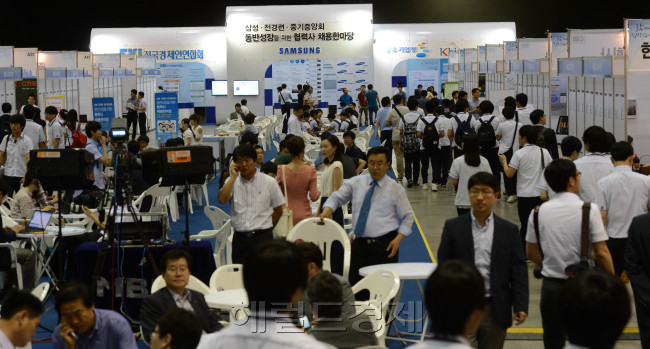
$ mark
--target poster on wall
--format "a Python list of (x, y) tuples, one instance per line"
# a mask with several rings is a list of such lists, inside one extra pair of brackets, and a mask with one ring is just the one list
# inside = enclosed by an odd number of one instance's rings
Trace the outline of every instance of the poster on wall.
[(555, 116), (568, 115), (567, 95), (568, 91), (568, 78), (564, 76), (559, 77), (551, 77), (551, 116)]
[(13, 47), (11, 46), (0, 46), (0, 67), (12, 67), (14, 66), (13, 57)]
[(41, 51), (38, 55), (38, 68), (77, 68), (77, 56), (76, 51), (54, 52)]
[(37, 56), (38, 48), (14, 48), (14, 66), (23, 68), (23, 79), (33, 79), (37, 78)]
[(77, 67), (83, 69), (83, 76), (86, 77), (92, 77), (93, 71), (92, 57), (92, 53), (90, 52), (77, 52)]
[[(425, 89), (430, 86), (434, 87), (436, 91), (440, 91), (441, 87), (441, 84), (447, 80), (446, 74), (443, 75), (442, 65), (447, 63), (449, 59), (427, 59), (425, 60), (409, 60), (406, 62), (407, 76), (407, 86), (412, 90), (417, 85), (422, 84)], [(410, 95), (410, 91), (406, 92)]]
[(27, 104), (29, 95), (32, 94), (37, 95), (38, 89), (38, 84), (37, 79), (33, 78), (24, 79), (19, 81), (15, 81), (16, 103), (15, 101), (16, 109), (14, 110), (21, 110), (22, 106)]
[(622, 56), (625, 52), (624, 47), (624, 34), (623, 30), (615, 29), (605, 29), (601, 30), (569, 30), (569, 46), (568, 50), (571, 58), (576, 57), (618, 56)]
[(188, 62), (186, 63), (168, 63), (156, 64), (161, 73), (156, 79), (156, 86), (163, 86), (164, 91), (178, 93), (178, 103), (193, 103), (197, 107), (201, 107), (205, 106), (205, 67), (204, 63)]
[(168, 139), (177, 137), (178, 131), (178, 121), (179, 117), (178, 106), (178, 95), (174, 92), (155, 93), (155, 127), (157, 144), (160, 149)]
[(111, 122), (115, 117), (115, 106), (114, 97), (96, 97), (92, 99), (93, 120), (99, 122), (103, 130), (109, 130), (111, 127)]
[(628, 20), (629, 39), (628, 62), (628, 72), (646, 72), (650, 71), (650, 19), (646, 19), (642, 20)]
[(551, 33), (551, 41), (552, 45), (551, 58), (552, 58), (551, 67), (552, 71), (557, 71), (557, 58), (568, 58), (568, 33)]
[(65, 108), (65, 97), (63, 96), (53, 96), (51, 97), (46, 97), (45, 100), (45, 109), (49, 106), (53, 106), (57, 108), (57, 111), (61, 111), (60, 110)]
[(460, 89), (460, 83), (458, 82), (445, 82), (445, 87), (443, 99), (453, 99), (452, 93), (455, 91), (459, 91)]

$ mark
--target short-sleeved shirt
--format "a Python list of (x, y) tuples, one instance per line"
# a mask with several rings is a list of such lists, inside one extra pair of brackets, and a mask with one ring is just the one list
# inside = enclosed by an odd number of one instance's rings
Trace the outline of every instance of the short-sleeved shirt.
[[(481, 100), (476, 101), (475, 102), (473, 98), (468, 98), (467, 100), (469, 104), (469, 110), (473, 110), (477, 108), (481, 102)], [(481, 116), (482, 115), (478, 112), (474, 112), (476, 113), (472, 113), (472, 115), (475, 119)], [(498, 117), (497, 118), (498, 120)]]
[[(542, 273), (544, 277), (567, 279), (565, 272), (566, 267), (579, 262), (581, 246), (581, 230), (583, 201), (575, 194), (567, 192), (557, 193), (553, 199), (541, 205), (538, 215), (540, 242), (544, 257)], [(590, 251), (588, 255), (592, 256), (591, 245), (594, 243), (608, 240), (607, 234), (604, 228), (601, 215), (596, 204), (592, 203), (589, 218)], [(538, 243), (534, 227), (534, 209), (530, 214), (528, 222), (526, 241), (532, 243)]]
[(407, 101), (407, 96), (405, 90), (404, 92), (403, 88), (401, 92), (398, 88), (393, 94), (394, 95), (400, 95), (402, 97), (402, 101), (405, 105)]
[(627, 238), (629, 227), (634, 217), (647, 213), (650, 205), (650, 177), (637, 173), (633, 172), (630, 166), (624, 165), (614, 167), (614, 172), (603, 178), (598, 181), (598, 189), (596, 203), (600, 210), (607, 211), (606, 228), (607, 233), (610, 238)]
[(532, 121), (530, 119), (530, 113), (533, 111), (525, 107), (522, 108), (517, 108), (516, 111), (518, 116), (519, 122), (523, 125), (533, 125)]
[(499, 154), (505, 154), (512, 147), (513, 151), (519, 150), (519, 142), (518, 138), (519, 130), (523, 125), (519, 122), (517, 122), (513, 119), (504, 122), (500, 122), (498, 126), (495, 130), (496, 136), (501, 136), (501, 140), (499, 142)]
[(479, 166), (475, 167), (468, 165), (465, 161), (465, 157), (464, 155), (453, 160), (450, 170), (449, 177), (458, 180), (458, 188), (455, 200), (455, 206), (465, 208), (470, 207), (470, 203), (467, 185), (470, 177), (479, 172), (487, 172), (491, 173), (491, 169), (488, 160), (480, 155), (480, 162)]
[(352, 96), (348, 94), (349, 95), (344, 95), (346, 94), (342, 95), (341, 95), (339, 99), (339, 102), (343, 102), (346, 106), (350, 105), (351, 102), (352, 104)]
[(330, 122), (329, 127), (335, 132), (339, 132), (341, 123), (341, 121), (335, 119)]
[[(546, 149), (541, 148), (536, 145), (526, 144), (525, 146), (514, 153), (508, 166), (517, 170), (517, 197), (536, 197), (540, 196), (540, 191), (538, 187), (545, 168), (552, 162), (552, 158)], [(542, 165), (542, 153), (544, 157), (544, 162)]]
[(55, 139), (59, 139), (58, 149), (65, 149), (65, 140), (63, 127), (61, 125), (56, 119), (51, 120), (53, 121), (48, 122), (47, 134), (48, 132), (47, 141), (47, 149), (54, 149), (54, 143)]
[(39, 143), (45, 143), (45, 135), (43, 127), (30, 119), (26, 119), (25, 129), (24, 127), (23, 134), (31, 140), (33, 145), (33, 149), (39, 149)]
[[(479, 127), (481, 126), (481, 122), (488, 122), (491, 118), (492, 120), (491, 124), (496, 134), (500, 120), (498, 116), (494, 116), (490, 114), (485, 114), (476, 119), (472, 120), (472, 121), (471, 125), (478, 134)], [(497, 148), (499, 147), (499, 143), (498, 140), (493, 148)]]
[(451, 142), (448, 136), (448, 131), (452, 128), (450, 119), (443, 115), (441, 115), (436, 125), (438, 131), (443, 131), (443, 137), (439, 139), (439, 143), (438, 143), (440, 148), (444, 147), (452, 145), (451, 144)]
[(105, 189), (105, 183), (103, 175), (103, 164), (97, 160), (103, 156), (100, 149), (100, 145), (95, 141), (89, 138), (88, 137), (87, 143), (85, 149), (93, 154), (94, 160), (95, 162), (93, 170), (94, 178), (94, 184), (97, 188), (101, 189)]
[(597, 184), (600, 179), (605, 177), (614, 171), (614, 167), (609, 154), (601, 153), (594, 153), (590, 152), (575, 161), (574, 160), (577, 170), (581, 172), (580, 185), (580, 196), (584, 201), (595, 202), (598, 188)]
[(378, 94), (376, 90), (370, 90), (366, 92), (365, 95), (368, 101), (368, 107), (371, 108), (378, 108), (377, 98)]
[(388, 114), (391, 109), (390, 107), (383, 107), (377, 111), (377, 119), (376, 119), (379, 124), (379, 127), (381, 131), (391, 131), (393, 127), (389, 126), (385, 126), (385, 122), (388, 116)]
[(138, 108), (144, 108), (144, 110), (138, 110), (138, 113), (141, 114), (145, 114), (146, 112), (147, 107), (147, 103), (143, 98), (139, 100), (138, 104)]
[(4, 175), (12, 177), (24, 177), (26, 170), (26, 155), (33, 149), (33, 145), (29, 137), (23, 133), (14, 141), (12, 134), (6, 135), (0, 144), (0, 151), (5, 152), (6, 154), (6, 161), (4, 167)]
[(399, 141), (400, 139), (399, 128), (399, 124), (401, 120), (400, 116), (397, 112), (397, 109), (404, 117), (409, 111), (408, 107), (402, 105), (398, 105), (393, 109), (388, 112), (387, 120), (390, 121), (393, 133), (392, 134), (392, 141)]
[(287, 134), (291, 134), (296, 136), (303, 137), (303, 134), (302, 125), (300, 121), (296, 115), (292, 114), (289, 118), (288, 123), (288, 129)]
[(368, 100), (365, 93), (361, 92), (357, 95), (357, 99), (360, 107), (367, 107), (368, 105)]
[(275, 179), (260, 172), (257, 170), (251, 180), (246, 180), (240, 174), (235, 180), (231, 194), (230, 200), (232, 213), (231, 218), (232, 225), (235, 231), (240, 232), (248, 232), (273, 228), (272, 217), (274, 208), (280, 206), (284, 203), (284, 197)]

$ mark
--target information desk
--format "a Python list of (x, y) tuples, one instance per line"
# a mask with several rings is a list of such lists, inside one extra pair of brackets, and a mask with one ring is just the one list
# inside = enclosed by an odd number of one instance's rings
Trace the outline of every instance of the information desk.
[[(116, 285), (115, 309), (119, 311), (122, 301), (122, 297), (124, 293), (124, 312), (134, 319), (139, 320), (139, 310), (142, 299), (149, 294), (154, 278), (153, 271), (142, 246), (123, 246), (119, 248), (119, 261), (117, 257), (117, 249), (115, 255), (111, 249), (107, 250), (106, 257), (99, 282), (95, 294), (95, 304), (98, 308), (111, 309), (111, 280), (116, 279)], [(192, 241), (190, 247), (190, 253), (193, 259), (192, 274), (207, 285), (212, 274), (216, 269), (212, 245), (209, 241)], [(83, 243), (75, 252), (76, 268), (74, 278), (90, 286), (97, 258), (100, 243), (94, 242)], [(164, 252), (173, 249), (184, 248), (182, 242), (163, 246), (150, 246), (151, 253), (161, 273), (160, 260)], [(120, 279), (118, 277), (116, 268), (114, 277), (111, 276), (111, 261), (115, 257), (116, 265), (119, 269)], [(122, 280), (123, 287), (119, 287), (119, 280)]]

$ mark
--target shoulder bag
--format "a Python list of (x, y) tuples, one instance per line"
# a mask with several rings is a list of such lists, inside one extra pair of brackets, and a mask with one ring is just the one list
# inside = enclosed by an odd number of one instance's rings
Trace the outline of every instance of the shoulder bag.
[(293, 216), (292, 212), (289, 208), (287, 187), (286, 186), (286, 170), (287, 166), (285, 164), (282, 168), (283, 183), (284, 187), (285, 202), (285, 206), (283, 209), (282, 215), (273, 230), (273, 235), (274, 239), (285, 239), (290, 231), (293, 227)]

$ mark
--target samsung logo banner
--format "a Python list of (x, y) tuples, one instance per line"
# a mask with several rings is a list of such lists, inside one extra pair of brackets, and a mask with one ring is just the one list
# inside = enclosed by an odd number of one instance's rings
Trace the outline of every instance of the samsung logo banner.
[(319, 47), (300, 47), (294, 48), (296, 47), (292, 48), (279, 48), (279, 54), (284, 55), (308, 54), (320, 54), (321, 52), (321, 48)]

